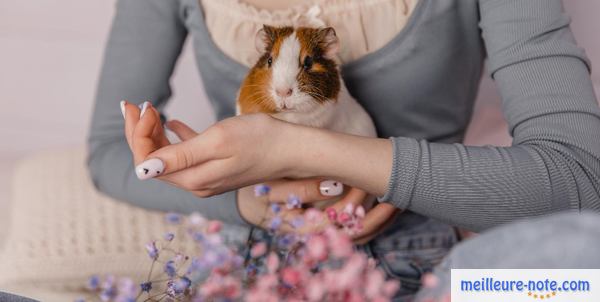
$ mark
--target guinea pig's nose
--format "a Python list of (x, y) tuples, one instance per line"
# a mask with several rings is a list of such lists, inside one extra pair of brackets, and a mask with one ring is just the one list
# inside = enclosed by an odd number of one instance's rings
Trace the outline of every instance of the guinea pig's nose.
[(288, 97), (292, 95), (293, 91), (291, 88), (286, 88), (282, 89), (276, 89), (276, 94), (281, 97)]

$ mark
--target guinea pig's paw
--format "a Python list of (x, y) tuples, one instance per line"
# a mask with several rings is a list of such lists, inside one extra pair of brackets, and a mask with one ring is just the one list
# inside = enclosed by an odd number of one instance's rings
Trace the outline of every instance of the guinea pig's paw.
[(157, 158), (153, 158), (143, 162), (136, 167), (135, 171), (137, 176), (140, 180), (144, 180), (148, 179), (153, 178), (160, 175), (164, 172), (164, 165), (163, 161)]

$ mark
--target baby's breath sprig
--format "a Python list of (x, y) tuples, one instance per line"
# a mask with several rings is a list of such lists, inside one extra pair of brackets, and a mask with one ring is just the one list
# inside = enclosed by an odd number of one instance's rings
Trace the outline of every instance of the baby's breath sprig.
[[(252, 233), (248, 241), (248, 255), (245, 262), (235, 247), (227, 246), (220, 233), (222, 226), (219, 221), (209, 220), (196, 213), (186, 217), (175, 213), (168, 213), (165, 217), (168, 224), (184, 232), (168, 232), (159, 239), (145, 245), (147, 256), (151, 262), (146, 279), (137, 284), (129, 278), (118, 278), (114, 276), (91, 276), (86, 287), (90, 293), (88, 297), (76, 301), (134, 302), (181, 301), (283, 301), (288, 300), (325, 301), (345, 299), (355, 301), (390, 301), (399, 287), (399, 282), (385, 279), (385, 274), (375, 266), (375, 262), (364, 254), (355, 250), (349, 235), (360, 232), (365, 211), (362, 207), (347, 206), (339, 213), (333, 208), (327, 209), (324, 213), (315, 209), (307, 209), (302, 217), (297, 217), (288, 222), (284, 217), (284, 210), (280, 204), (272, 203), (266, 208), (265, 219), (269, 219), (267, 236), (256, 239)], [(195, 253), (188, 255), (175, 249), (171, 243), (177, 240), (192, 241), (196, 247)], [(294, 230), (299, 230), (306, 226), (324, 225), (319, 231), (286, 233), (281, 230), (284, 224)], [(285, 204), (286, 209), (299, 209), (303, 201), (291, 194)], [(258, 184), (255, 188), (256, 197), (268, 199), (270, 187)]]

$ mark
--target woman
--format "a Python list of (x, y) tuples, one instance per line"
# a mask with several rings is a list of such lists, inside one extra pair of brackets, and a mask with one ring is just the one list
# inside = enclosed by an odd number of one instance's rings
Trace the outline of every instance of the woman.
[[(208, 20), (229, 20), (217, 14), (228, 12), (240, 17), (235, 8), (209, 11), (210, 1), (119, 0), (119, 4), (105, 57), (90, 136), (90, 172), (99, 189), (113, 196), (144, 207), (186, 212), (197, 210), (208, 216), (239, 224), (260, 224), (263, 205), (241, 187), (282, 177), (335, 179), (379, 196), (382, 203), (368, 214), (362, 239), (377, 235), (400, 208), (405, 211), (386, 230), (366, 246), (367, 251), (380, 258), (388, 273), (403, 280), (404, 295), (418, 289), (420, 274), (437, 262), (458, 239), (451, 225), (478, 231), (518, 218), (542, 215), (561, 210), (600, 209), (600, 114), (589, 76), (589, 62), (573, 40), (560, 0), (473, 0), (419, 1), (406, 7), (407, 19), (389, 39), (379, 39), (379, 47), (349, 55), (341, 70), (350, 92), (372, 116), (381, 137), (395, 137), (389, 140), (360, 138), (292, 125), (259, 115), (224, 120), (198, 136), (179, 122), (169, 124), (186, 142), (158, 149), (132, 144), (135, 165), (139, 165), (150, 159), (160, 160), (165, 168), (160, 178), (186, 190), (157, 181), (139, 181), (132, 168), (130, 151), (123, 133), (123, 120), (117, 107), (120, 100), (152, 100), (153, 107), (162, 108), (170, 95), (169, 78), (186, 36), (190, 34), (206, 91), (220, 120), (233, 115), (235, 95), (247, 70), (242, 55), (237, 60), (214, 41), (235, 40), (228, 36), (211, 37)], [(459, 144), (467, 127), (486, 56), (488, 71), (498, 84), (504, 103), (504, 113), (514, 138), (513, 147), (468, 147)], [(300, 191), (315, 192), (307, 202), (322, 198), (319, 193), (320, 180), (275, 183), (275, 192)], [(149, 135), (133, 136), (139, 120), (139, 108), (127, 106), (127, 131), (128, 140), (154, 142)], [(375, 13), (360, 29), (367, 33), (385, 31), (390, 23)], [(350, 16), (359, 1), (333, 1)], [(261, 23), (269, 11), (263, 9), (244, 22)], [(347, 36), (339, 39), (359, 37), (356, 30), (347, 30)], [(365, 46), (373, 34), (363, 34)], [(333, 25), (342, 34), (344, 23)], [(400, 1), (365, 1), (369, 4)], [(345, 201), (359, 202), (346, 195)], [(321, 5), (323, 15), (329, 6)], [(233, 5), (241, 2), (225, 1)]]

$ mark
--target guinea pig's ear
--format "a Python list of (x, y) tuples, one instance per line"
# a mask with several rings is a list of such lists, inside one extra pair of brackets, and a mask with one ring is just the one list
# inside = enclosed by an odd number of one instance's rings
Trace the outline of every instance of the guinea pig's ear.
[(324, 51), (324, 56), (330, 58), (334, 58), (338, 52), (340, 48), (340, 43), (335, 31), (332, 27), (327, 27), (329, 28), (324, 28), (319, 30), (319, 35), (321, 42), (322, 47)]
[(255, 46), (257, 51), (261, 53), (264, 53), (267, 49), (270, 44), (273, 43), (274, 33), (274, 28), (270, 26), (266, 25), (263, 25), (263, 28), (258, 31), (255, 38)]

